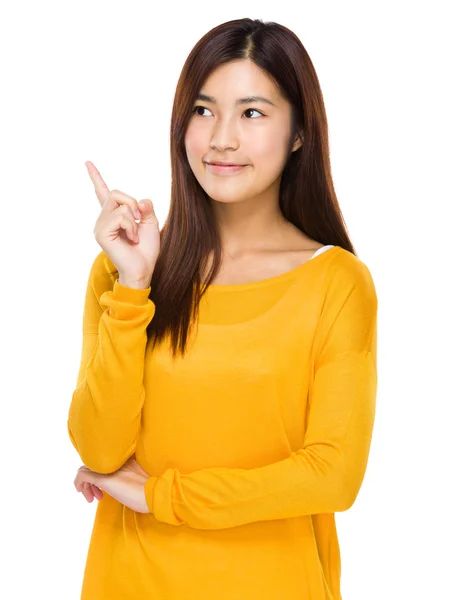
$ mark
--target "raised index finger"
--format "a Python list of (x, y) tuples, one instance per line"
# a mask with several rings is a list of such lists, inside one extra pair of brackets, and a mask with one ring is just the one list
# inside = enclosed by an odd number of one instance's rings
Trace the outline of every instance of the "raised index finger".
[(85, 164), (87, 168), (90, 177), (94, 185), (96, 195), (102, 207), (110, 192), (99, 171), (91, 161), (86, 161)]

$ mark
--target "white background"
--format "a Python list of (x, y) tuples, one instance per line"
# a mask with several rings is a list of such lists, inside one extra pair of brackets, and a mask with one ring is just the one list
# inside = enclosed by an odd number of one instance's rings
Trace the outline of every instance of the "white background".
[(67, 436), (66, 421), (80, 358), (82, 312), (89, 267), (100, 249), (92, 234), (100, 208), (83, 161), (93, 160), (108, 184), (135, 197), (152, 199), (161, 225), (166, 219), (170, 197), (169, 125), (174, 91), (183, 63), (196, 41), (217, 24), (235, 18), (249, 17), (277, 21), (293, 30), (305, 45), (320, 79), (329, 122), (332, 166), (336, 192), (355, 247), (374, 277), (379, 301), (378, 358), (379, 380), (375, 429), (364, 483), (352, 509), (336, 516), (342, 557), (342, 592), (344, 600), (438, 599), (462, 597), (463, 530), (462, 453), (463, 293), (462, 207), (463, 203), (463, 70), (462, 22), (458, 18), (458, 2), (283, 2), (257, 1), (169, 3), (97, 1), (55, 2), (5, 2), (0, 10), (1, 92), (0, 96), (1, 204), (1, 457), (1, 597), (10, 600), (30, 598), (78, 600), (96, 503), (90, 504), (74, 490), (73, 479), (81, 462)]

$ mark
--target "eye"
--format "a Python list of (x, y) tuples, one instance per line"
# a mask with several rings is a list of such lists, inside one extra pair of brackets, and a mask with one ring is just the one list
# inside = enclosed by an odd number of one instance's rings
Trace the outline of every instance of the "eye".
[[(266, 116), (262, 112), (256, 109), (253, 108), (249, 108), (245, 110), (243, 114), (247, 113), (248, 112), (253, 112), (258, 113), (262, 116)], [(192, 112), (196, 114), (199, 116), (204, 116), (202, 115), (198, 115), (197, 111), (197, 109), (208, 110), (210, 110), (205, 107), (200, 105), (198, 105), (193, 108)]]
[(262, 116), (265, 116), (262, 112), (257, 110), (258, 109), (249, 108), (244, 111), (244, 113), (249, 112), (253, 112), (258, 113)]
[[(194, 107), (192, 112), (196, 114), (199, 114), (195, 111), (197, 111), (197, 109), (208, 110), (207, 108), (199, 105), (198, 105)], [(201, 116), (203, 115), (198, 115)]]

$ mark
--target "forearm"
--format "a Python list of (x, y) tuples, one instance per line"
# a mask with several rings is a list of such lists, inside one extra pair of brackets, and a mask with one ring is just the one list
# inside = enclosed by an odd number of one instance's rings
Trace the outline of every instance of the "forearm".
[(139, 433), (140, 421), (145, 394), (143, 381), (145, 356), (147, 340), (146, 328), (154, 313), (154, 304), (148, 297), (149, 290), (145, 288), (132, 288), (118, 281), (113, 290), (103, 294), (100, 301), (107, 308), (100, 318), (94, 350), (87, 364), (84, 375), (74, 391), (69, 412), (68, 429), (71, 439), (85, 465), (92, 470), (101, 473), (114, 472), (133, 454)]

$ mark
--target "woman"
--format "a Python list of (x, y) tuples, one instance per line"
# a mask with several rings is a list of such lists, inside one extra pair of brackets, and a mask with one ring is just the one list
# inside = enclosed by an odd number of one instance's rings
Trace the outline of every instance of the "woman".
[(82, 600), (159, 598), (165, 600), (340, 599), (340, 556), (334, 513), (352, 507), (365, 474), (373, 427), (377, 384), (376, 357), (377, 296), (370, 271), (355, 253), (344, 224), (331, 179), (327, 123), (321, 90), (310, 58), (296, 35), (281, 25), (242, 18), (219, 25), (201, 38), (187, 58), (176, 89), (171, 125), (172, 194), (170, 212), (161, 234), (151, 200), (140, 201), (115, 189), (110, 192), (93, 163), (86, 163), (102, 208), (94, 232), (102, 250), (91, 267), (84, 310), (82, 360), (68, 418), (69, 435), (82, 460), (74, 485), (88, 500), (99, 499), (83, 581)]

